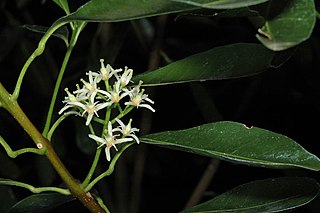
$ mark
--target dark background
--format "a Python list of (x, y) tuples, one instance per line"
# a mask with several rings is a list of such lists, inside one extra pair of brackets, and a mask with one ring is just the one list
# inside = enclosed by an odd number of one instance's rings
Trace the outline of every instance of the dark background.
[[(144, 112), (137, 113), (136, 122), (144, 133), (188, 128), (214, 121), (223, 120), (235, 121), (267, 129), (288, 136), (316, 155), (320, 157), (319, 140), (320, 97), (320, 48), (319, 23), (318, 21), (310, 39), (294, 48), (282, 53), (279, 67), (251, 77), (229, 80), (188, 83), (150, 88), (149, 92), (155, 103), (156, 112), (152, 114)], [(100, 67), (99, 59), (103, 58), (114, 67), (130, 66), (138, 74), (148, 70), (152, 51), (155, 43), (161, 45), (160, 49), (172, 61), (218, 46), (240, 42), (258, 43), (255, 37), (256, 29), (246, 17), (220, 19), (213, 17), (199, 17), (186, 14), (182, 16), (170, 15), (162, 19), (155, 17), (137, 21), (114, 23), (90, 23), (81, 34), (77, 45), (70, 60), (62, 87), (71, 87), (82, 77), (88, 69), (96, 70)], [(115, 173), (109, 178), (100, 182), (97, 186), (97, 190), (113, 212), (177, 212), (183, 209), (193, 190), (211, 159), (173, 150), (141, 144), (130, 148), (117, 165)], [(42, 35), (24, 29), (22, 25), (29, 24), (49, 26), (58, 18), (64, 15), (62, 11), (50, 1), (0, 1), (0, 81), (11, 92), (23, 64), (36, 47)], [(51, 38), (47, 45), (46, 52), (32, 64), (23, 84), (19, 103), (36, 126), (42, 129), (56, 77), (65, 52), (65, 45), (60, 39)], [(275, 170), (251, 167), (224, 162), (220, 162), (217, 172), (211, 182), (202, 200), (203, 201), (243, 183), (266, 178), (291, 175), (312, 177), (319, 181), (318, 173), (305, 170)], [(82, 120), (70, 119), (63, 123), (54, 136), (53, 143), (64, 162), (74, 176), (81, 180), (85, 177), (91, 163), (94, 147), (89, 145), (86, 152), (77, 145), (86, 139), (81, 126)], [(37, 186), (62, 184), (60, 180), (45, 159), (31, 155), (20, 156), (13, 160), (6, 157), (5, 152), (1, 150), (0, 173), (2, 177), (24, 181)], [(34, 145), (30, 139), (4, 110), (0, 108), (0, 135), (15, 149)], [(78, 202), (71, 202), (50, 212), (87, 212)], [(17, 201), (31, 195), (27, 190), (12, 187), (6, 188)], [(309, 205), (294, 212), (317, 212), (317, 200)], [(102, 158), (98, 170), (103, 172), (107, 165), (106, 160)], [(160, 57), (157, 67), (165, 66), (168, 62)], [(55, 116), (63, 104), (58, 101)], [(63, 100), (64, 94), (61, 90), (58, 100)], [(71, 6), (73, 10), (83, 2)]]

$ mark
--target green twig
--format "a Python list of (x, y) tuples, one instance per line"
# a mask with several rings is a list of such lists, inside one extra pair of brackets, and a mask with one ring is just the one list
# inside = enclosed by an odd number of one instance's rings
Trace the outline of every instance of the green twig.
[(4, 139), (0, 136), (0, 144), (2, 145), (6, 152), (9, 157), (14, 158), (15, 158), (20, 155), (26, 153), (33, 153), (41, 155), (43, 155), (45, 154), (45, 150), (44, 149), (30, 148), (24, 148), (19, 150), (13, 151), (11, 148)]
[(48, 132), (47, 134), (47, 138), (50, 142), (52, 137), (52, 136), (57, 127), (59, 126), (62, 121), (70, 115), (71, 114), (65, 114), (63, 115), (57, 120), (56, 121), (52, 126)]
[(73, 49), (76, 44), (77, 41), (80, 33), (85, 25), (83, 21), (82, 23), (84, 24), (80, 24), (77, 28), (73, 30), (72, 35), (70, 42), (70, 45), (69, 45), (64, 58), (60, 69), (59, 74), (57, 78), (50, 105), (47, 115), (47, 117), (43, 133), (43, 134), (46, 138), (51, 124), (51, 123), (53, 112), (57, 97), (60, 87), (66, 68), (71, 55)]
[(65, 55), (60, 71), (55, 85), (51, 100), (46, 120), (44, 129), (42, 134), (46, 137), (47, 137), (48, 133), (51, 123), (53, 112), (57, 97), (58, 93), (65, 70), (70, 57), (71, 53), (73, 49), (73, 46), (69, 45), (69, 46)]
[[(93, 162), (89, 171), (85, 179), (82, 184), (82, 187), (86, 188), (88, 185), (93, 175), (98, 163), (101, 153), (102, 149), (98, 149), (96, 152)], [(111, 110), (109, 107), (106, 112), (103, 129), (102, 128), (101, 136), (103, 136), (104, 132), (104, 131), (107, 127), (107, 125), (110, 119), (111, 114)], [(117, 117), (121, 118), (122, 117), (133, 109), (133, 107), (129, 107), (125, 112), (126, 113), (120, 113), (123, 115)], [(91, 124), (89, 126), (91, 133), (95, 135), (94, 131)], [(110, 164), (108, 171), (109, 171), (113, 164), (113, 160)], [(110, 122), (114, 123), (115, 121), (115, 119), (114, 119)], [(122, 153), (124, 150), (120, 152)], [(110, 175), (112, 173), (111, 171)], [(115, 162), (114, 163), (115, 165)]]
[(100, 148), (101, 149), (97, 149), (97, 151), (96, 151), (94, 159), (90, 169), (85, 179), (82, 184), (83, 189), (84, 188), (87, 187), (93, 175), (99, 160), (101, 153), (102, 149)]
[(93, 188), (95, 184), (105, 177), (111, 175), (113, 173), (114, 169), (114, 167), (117, 161), (123, 152), (129, 147), (136, 143), (129, 143), (125, 145), (124, 145), (120, 151), (116, 153), (114, 157), (113, 157), (108, 169), (108, 170), (101, 174), (97, 177), (89, 184), (85, 187), (85, 191), (89, 191)]
[[(98, 149), (95, 154), (95, 156), (93, 162), (89, 171), (85, 179), (82, 184), (82, 187), (85, 188), (89, 183), (90, 182), (93, 175), (97, 166), (101, 153), (101, 150), (103, 149)], [(93, 128), (92, 124), (89, 124), (89, 127), (91, 134), (95, 135), (95, 132)]]
[(34, 193), (49, 192), (47, 191), (53, 192), (57, 192), (64, 195), (69, 195), (71, 194), (69, 190), (67, 189), (60, 188), (56, 187), (35, 187), (31, 185), (24, 183), (12, 180), (6, 179), (0, 179), (0, 185), (8, 185), (21, 187), (29, 190)]
[(110, 213), (110, 211), (104, 203), (102, 199), (98, 196), (95, 196), (93, 193), (93, 195), (99, 204), (106, 212), (106, 213)]
[[(95, 154), (95, 156), (93, 162), (89, 171), (85, 179), (82, 184), (82, 187), (85, 188), (87, 186), (91, 179), (94, 173), (100, 157), (101, 153), (101, 149), (98, 149)], [(91, 134), (95, 135), (95, 132), (93, 128), (92, 124), (89, 124), (89, 129)]]
[(118, 114), (118, 116), (116, 116), (113, 120), (112, 118), (111, 122), (113, 125), (116, 121), (116, 119), (120, 119), (130, 112), (131, 111), (133, 110), (134, 106), (129, 106), (125, 108), (122, 112), (123, 113)]
[(105, 124), (105, 120), (95, 117), (94, 116), (92, 120), (103, 125)]
[(40, 56), (43, 52), (45, 48), (46, 43), (50, 36), (59, 28), (65, 24), (69, 22), (67, 21), (66, 21), (62, 18), (60, 19), (58, 19), (48, 30), (44, 35), (40, 41), (37, 48), (31, 55), (27, 60), (24, 65), (20, 73), (13, 93), (12, 96), (13, 99), (16, 100), (18, 99), (22, 83), (24, 77), (30, 65), (36, 57)]

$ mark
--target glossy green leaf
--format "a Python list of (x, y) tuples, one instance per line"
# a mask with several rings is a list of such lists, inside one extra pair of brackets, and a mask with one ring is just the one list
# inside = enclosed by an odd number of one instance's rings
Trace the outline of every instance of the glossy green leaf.
[(261, 45), (244, 43), (239, 43), (215, 48), (186, 58), (175, 62), (156, 70), (144, 73), (133, 78), (133, 82), (143, 81), (145, 85), (158, 85), (180, 83), (194, 81), (217, 80), (242, 77), (257, 74), (264, 71), (271, 66), (271, 62), (273, 58), (274, 53)]
[(70, 14), (70, 8), (69, 10), (68, 0), (53, 0), (58, 6), (66, 12), (66, 14)]
[(130, 20), (140, 18), (160, 15), (181, 12), (186, 11), (193, 10), (204, 7), (214, 9), (226, 9), (244, 7), (248, 6), (263, 3), (269, 0), (223, 0), (225, 1), (217, 0), (195, 0), (191, 1), (181, 0), (155, 0), (151, 1), (139, 0), (111, 0), (107, 1), (103, 0), (91, 0), (69, 16), (68, 15), (67, 20), (74, 20), (97, 21), (105, 21), (105, 22)]
[(255, 127), (248, 127), (239, 123), (227, 121), (211, 123), (188, 129), (176, 131), (170, 131), (146, 135), (141, 138), (142, 142), (156, 145), (160, 145), (168, 148), (186, 151), (197, 154), (243, 164), (273, 168), (285, 168), (298, 167), (318, 171), (320, 170), (320, 159), (307, 151), (297, 143), (291, 139), (283, 135), (259, 128)]
[(278, 1), (272, 0), (267, 7), (267, 13), (265, 25), (258, 31), (261, 33), (255, 36), (267, 47), (272, 50), (277, 51), (284, 50), (288, 48), (292, 47), (308, 39), (312, 33), (316, 20), (316, 12), (313, 0), (286, 0)]
[(257, 16), (259, 15), (258, 11), (256, 11), (247, 7), (244, 8), (232, 9), (225, 10), (221, 12), (220, 12), (214, 17), (221, 18), (238, 17), (248, 17)]
[(154, 0), (150, 1), (140, 0), (129, 0), (131, 1), (123, 0), (92, 0), (87, 3), (79, 8), (78, 10), (66, 17), (66, 20), (74, 20), (93, 21), (110, 22), (130, 20), (135, 19), (166, 14), (186, 11), (190, 10), (197, 9), (197, 7), (190, 5), (177, 2), (174, 2), (170, 0)]
[(57, 207), (71, 201), (76, 199), (72, 196), (67, 196), (56, 193), (44, 193), (42, 194), (36, 194), (28, 197), (22, 200), (17, 203), (10, 209), (10, 213), (20, 213), (39, 212), (44, 212), (56, 207)]
[[(62, 26), (64, 27), (61, 27), (53, 33), (53, 36), (57, 37), (63, 40), (66, 44), (68, 47), (68, 42), (69, 32), (67, 27), (66, 26)], [(31, 31), (38, 33), (42, 33), (42, 34), (46, 33), (49, 28), (47, 27), (36, 25), (24, 25), (23, 27)]]
[(221, 10), (205, 9), (193, 11), (192, 13), (179, 14), (175, 20), (179, 20), (184, 18), (187, 17), (195, 17), (199, 16), (199, 17), (218, 18), (216, 19), (223, 18), (230, 18), (249, 17), (260, 17), (260, 16), (259, 12), (252, 9), (248, 7), (246, 7), (242, 8), (231, 9)]
[(268, 1), (270, 0), (174, 0), (172, 1), (180, 2), (196, 6), (200, 7), (216, 9), (231, 9), (245, 7), (260, 4)]
[(252, 182), (237, 187), (211, 200), (183, 211), (183, 213), (191, 212), (195, 213), (212, 212), (226, 212), (257, 213), (255, 212), (264, 213), (268, 213), (284, 211), (299, 207), (308, 203), (314, 199), (319, 194), (319, 184), (313, 179), (302, 177), (283, 177), (281, 178), (269, 179)]

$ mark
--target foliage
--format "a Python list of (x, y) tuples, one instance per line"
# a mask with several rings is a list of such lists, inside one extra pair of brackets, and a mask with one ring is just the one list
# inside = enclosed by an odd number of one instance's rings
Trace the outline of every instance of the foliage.
[[(318, 45), (317, 26), (317, 3), (312, 0), (155, 0), (151, 1), (137, 0), (92, 0), (82, 3), (65, 0), (46, 1), (40, 10), (29, 1), (4, 2), (0, 6), (6, 24), (2, 31), (4, 39), (0, 51), (1, 76), (0, 81), (0, 142), (4, 150), (0, 154), (0, 174), (5, 177), (0, 179), (1, 212), (64, 212), (68, 211), (115, 212), (276, 212), (305, 208), (318, 208), (312, 201), (318, 199), (319, 187), (315, 174), (320, 170), (319, 152), (306, 142), (313, 138), (311, 133), (300, 128), (292, 133), (287, 126), (294, 121), (315, 130), (318, 125), (301, 122), (299, 113), (292, 113), (287, 122), (282, 119), (289, 109), (282, 110), (281, 101), (258, 99), (266, 105), (276, 107), (278, 120), (262, 116), (270, 109), (257, 106), (252, 97), (257, 96), (262, 80), (270, 75), (272, 79), (262, 86), (267, 92), (280, 84), (285, 91), (292, 88), (282, 84), (295, 73), (286, 71), (292, 61), (300, 61), (305, 72), (299, 74), (299, 85), (308, 89), (311, 94), (289, 93), (300, 103), (305, 100), (300, 96), (320, 97), (315, 83), (319, 75), (306, 72), (314, 69), (310, 62), (312, 42)], [(167, 187), (149, 192), (143, 185), (145, 181)], [(8, 26), (19, 21), (22, 27), (19, 32), (10, 30)], [(31, 13), (38, 10), (40, 20), (25, 20)], [(193, 185), (206, 165), (208, 165), (188, 201)], [(212, 191), (210, 183), (220, 195), (205, 196), (205, 190)], [(47, 21), (46, 11), (52, 11), (54, 18)], [(317, 101), (311, 108), (318, 112), (320, 107)], [(234, 105), (235, 99), (242, 103), (237, 109)], [(170, 209), (169, 197), (176, 202)], [(131, 126), (136, 124), (140, 122), (139, 129)], [(16, 11), (27, 11), (17, 16)], [(220, 172), (213, 178), (218, 167)], [(33, 147), (29, 143), (30, 138), (34, 143)], [(282, 124), (286, 128), (276, 128)]]

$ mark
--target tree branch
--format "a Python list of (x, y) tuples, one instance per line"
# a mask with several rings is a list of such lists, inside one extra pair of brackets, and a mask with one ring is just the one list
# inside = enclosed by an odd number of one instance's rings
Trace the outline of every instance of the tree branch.
[(100, 207), (96, 201), (89, 192), (85, 192), (78, 181), (73, 178), (60, 159), (47, 139), (42, 135), (25, 114), (14, 97), (8, 93), (0, 82), (0, 102), (2, 105), (15, 119), (29, 135), (36, 145), (39, 150), (45, 150), (45, 154), (59, 175), (65, 183), (69, 189), (72, 194), (82, 202), (84, 206), (92, 212), (99, 213), (104, 213), (105, 211)]

